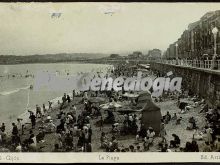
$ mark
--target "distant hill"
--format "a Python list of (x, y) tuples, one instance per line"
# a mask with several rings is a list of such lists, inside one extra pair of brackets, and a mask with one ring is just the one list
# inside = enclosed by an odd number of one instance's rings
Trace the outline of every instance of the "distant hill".
[(8, 55), (0, 55), (0, 64), (11, 64), (30, 63), (47, 63), (64, 62), (68, 62), (81, 60), (86, 59), (84, 60), (95, 59), (109, 56), (108, 54), (104, 54), (98, 53), (97, 54), (93, 53), (70, 53), (72, 54), (64, 53), (60, 53), (58, 54), (53, 54), (35, 55), (22, 56)]

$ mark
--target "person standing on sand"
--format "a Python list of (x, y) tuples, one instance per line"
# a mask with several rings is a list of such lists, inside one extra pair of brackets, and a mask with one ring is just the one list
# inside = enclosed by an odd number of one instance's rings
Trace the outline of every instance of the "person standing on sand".
[(22, 121), (24, 119), (18, 118), (17, 117), (17, 121), (18, 129), (21, 130), (21, 133), (23, 136), (24, 132), (24, 125)]
[(83, 101), (88, 100), (88, 94), (85, 90), (83, 97)]
[(103, 129), (103, 123), (104, 123), (102, 115), (101, 114), (100, 125), (100, 131), (104, 130)]
[(69, 104), (71, 101), (70, 97), (71, 96), (67, 95), (67, 100)]
[(73, 90), (72, 97), (72, 98), (74, 102), (75, 94), (75, 90)]
[(205, 141), (209, 143), (209, 144), (212, 143), (213, 140), (212, 137), (213, 130), (209, 127), (207, 129), (206, 127), (205, 133), (206, 131), (206, 136)]
[(44, 103), (43, 105), (43, 110), (44, 116), (46, 113), (46, 107)]
[(62, 102), (63, 104), (67, 101), (67, 97), (65, 92), (64, 95), (62, 98)]
[(60, 106), (60, 110), (62, 110), (67, 100), (67, 97), (65, 92), (62, 98), (62, 104)]
[(12, 129), (12, 136), (11, 143), (15, 145), (17, 145), (18, 141), (19, 143), (20, 137), (18, 135), (18, 129), (16, 124), (14, 123), (12, 123), (13, 128)]
[(2, 132), (6, 131), (5, 130), (5, 124), (3, 122), (1, 128)]
[[(90, 134), (88, 130), (88, 127), (85, 127), (84, 131), (82, 133), (83, 141), (83, 145), (84, 149), (86, 149), (88, 145), (90, 142)], [(85, 151), (86, 151), (87, 150), (85, 150)]]
[(32, 112), (29, 118), (31, 119), (32, 129), (34, 129), (36, 124), (36, 117), (33, 112)]
[(76, 114), (76, 110), (77, 110), (75, 105), (74, 104), (70, 107), (70, 111), (74, 114)]
[(14, 136), (18, 134), (18, 129), (16, 124), (14, 123), (12, 123), (13, 128), (12, 129), (12, 135)]
[(52, 109), (52, 102), (50, 101), (48, 101), (49, 106), (49, 110)]
[[(42, 114), (41, 109), (39, 105), (36, 105), (36, 117), (41, 118)], [(38, 117), (38, 115), (39, 115), (39, 116)]]
[(161, 127), (160, 132), (160, 137), (161, 137), (163, 142), (167, 141), (166, 140), (165, 136), (166, 136), (165, 124), (164, 124), (162, 120), (161, 126), (160, 129)]
[(106, 148), (108, 143), (107, 137), (104, 131), (103, 133), (102, 131), (100, 139), (101, 144), (100, 147), (102, 148)]

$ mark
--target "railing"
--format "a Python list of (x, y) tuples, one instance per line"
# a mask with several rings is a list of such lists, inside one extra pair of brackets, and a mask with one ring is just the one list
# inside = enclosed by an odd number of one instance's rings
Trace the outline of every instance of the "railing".
[[(209, 69), (213, 69), (212, 67), (213, 65), (213, 61), (211, 60), (203, 60), (205, 61), (201, 60), (161, 60), (157, 62), (168, 64), (177, 65), (184, 66), (193, 67), (202, 68)], [(220, 60), (215, 60), (214, 68), (216, 70), (220, 70)]]

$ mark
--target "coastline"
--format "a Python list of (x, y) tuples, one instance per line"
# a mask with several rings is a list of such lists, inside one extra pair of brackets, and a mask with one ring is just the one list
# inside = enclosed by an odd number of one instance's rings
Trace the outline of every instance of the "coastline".
[[(21, 118), (24, 120), (21, 122), (26, 123), (30, 123), (29, 118), (29, 112), (27, 111), (28, 109), (32, 111), (35, 112), (35, 107), (33, 107), (30, 109), (28, 108), (30, 107), (26, 107), (24, 111), (17, 115), (16, 116), (12, 114), (8, 117), (12, 116), (13, 120), (10, 120), (6, 123), (7, 133), (11, 133), (10, 132), (12, 128), (11, 123), (13, 122), (17, 124), (17, 118)], [(47, 106), (48, 101), (53, 102), (52, 106), (56, 107), (57, 106), (58, 106), (57, 102), (62, 100), (62, 94), (59, 95), (51, 99), (43, 101), (47, 104), (45, 104), (46, 108), (48, 108), (48, 104)], [(21, 90), (30, 90), (29, 87), (30, 86), (25, 86), (18, 89), (17, 87), (15, 90), (4, 91), (1, 93), (3, 93), (2, 97), (3, 95), (4, 97), (4, 93), (8, 93), (13, 91), (12, 95), (16, 90), (16, 93), (20, 91)], [(59, 62), (57, 63), (44, 63), (47, 64), (52, 64), (50, 65), (57, 64), (82, 64), (84, 63), (72, 62)], [(100, 68), (93, 68), (92, 72), (93, 71), (98, 71), (102, 69), (99, 67)], [(112, 65), (107, 64), (105, 69), (112, 66)], [(36, 102), (37, 103), (34, 105), (38, 104), (42, 106), (43, 102), (42, 103)], [(105, 64), (101, 64), (102, 66), (101, 67), (105, 67)], [(71, 91), (70, 93), (67, 93), (71, 96), (72, 95)], [(36, 64), (43, 64), (41, 63), (33, 63)], [(6, 79), (3, 81), (7, 81), (7, 79)], [(21, 65), (23, 64), (19, 64), (17, 65)], [(31, 65), (32, 64), (28, 63), (29, 64)], [(1, 122), (4, 123), (4, 121)], [(10, 80), (12, 80), (11, 78)]]

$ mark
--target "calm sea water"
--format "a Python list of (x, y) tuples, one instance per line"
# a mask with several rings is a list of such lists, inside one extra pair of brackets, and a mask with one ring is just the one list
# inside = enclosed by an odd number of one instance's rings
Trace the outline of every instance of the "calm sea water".
[[(107, 65), (97, 64), (86, 64), (64, 63), (57, 63), (55, 64), (32, 64), (10, 65), (0, 65), (0, 123), (4, 122), (7, 125), (16, 120), (18, 116), (23, 117), (27, 115), (27, 109), (35, 109), (36, 104), (40, 105), (42, 108), (42, 104), (48, 105), (48, 101), (51, 100), (57, 101), (56, 98), (62, 96), (64, 92), (70, 93), (72, 91), (66, 91), (61, 89), (60, 91), (42, 90), (37, 91), (29, 89), (30, 85), (33, 85), (36, 77), (33, 77), (39, 72), (46, 72), (51, 73), (49, 72), (57, 73), (60, 75), (67, 75), (71, 76), (72, 74), (76, 74), (80, 72), (84, 72), (97, 71), (106, 72), (111, 66)], [(30, 77), (25, 77), (25, 75), (35, 75)]]

